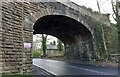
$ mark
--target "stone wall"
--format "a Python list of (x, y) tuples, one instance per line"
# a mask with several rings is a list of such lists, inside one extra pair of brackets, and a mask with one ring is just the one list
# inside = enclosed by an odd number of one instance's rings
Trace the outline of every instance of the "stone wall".
[(93, 45), (92, 40), (91, 38), (89, 41), (80, 41), (76, 43), (74, 43), (70, 45), (65, 46), (65, 54), (66, 60), (79, 60), (90, 61), (93, 55), (91, 54), (94, 53)]
[(2, 2), (0, 0), (0, 73), (2, 73), (2, 23), (1, 25), (2, 21)]
[[(32, 62), (31, 57), (31, 49), (27, 49), (23, 48), (23, 43), (26, 42), (32, 43), (32, 30), (28, 28), (25, 28), (24, 25), (24, 17), (25, 13), (23, 8), (24, 6), (23, 4), (19, 2), (20, 3), (14, 2), (3, 2), (2, 5), (2, 29), (3, 27), (2, 33), (3, 31), (2, 36), (3, 40), (2, 41), (3, 48), (2, 53), (3, 71), (3, 73), (23, 73), (30, 72), (31, 70), (31, 66)], [(25, 39), (27, 38), (25, 37), (31, 37), (29, 38)]]
[(21, 50), (22, 46), (22, 25), (21, 27), (22, 19), (22, 14), (21, 16), (22, 10), (21, 12), (22, 8), (19, 8), (20, 4), (19, 6), (15, 6), (15, 4), (13, 3), (2, 2), (2, 23), (3, 31), (3, 35), (2, 39), (3, 37), (2, 43), (3, 41), (2, 45), (3, 43), (3, 58), (2, 56), (3, 60), (3, 72), (6, 73), (16, 73), (21, 71), (22, 69), (22, 48)]

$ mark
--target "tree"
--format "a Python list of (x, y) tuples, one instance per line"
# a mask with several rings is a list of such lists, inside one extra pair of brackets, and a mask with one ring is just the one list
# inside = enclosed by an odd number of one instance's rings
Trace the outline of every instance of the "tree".
[[(118, 29), (118, 44), (120, 43), (119, 38), (120, 38), (119, 34), (120, 35), (120, 1), (119, 0), (116, 0), (115, 2), (113, 0), (111, 0), (111, 4), (112, 4), (112, 10), (113, 10), (113, 14), (112, 15), (115, 21), (116, 21), (116, 25)], [(120, 50), (118, 49), (118, 50)], [(118, 52), (119, 52), (119, 51)]]
[(59, 51), (63, 51), (63, 49), (62, 40), (61, 42), (58, 38), (58, 42), (57, 40), (58, 44), (57, 46)]
[(50, 41), (50, 45), (53, 45), (52, 41), (51, 43)]
[[(119, 36), (120, 30), (119, 32), (120, 28), (120, 1), (118, 0), (115, 1), (115, 2), (112, 0), (111, 1), (113, 12), (114, 12), (112, 16), (113, 16), (114, 19), (117, 23), (117, 25), (116, 25), (118, 29), (118, 34)], [(118, 37), (118, 38), (119, 38), (120, 37)]]
[(53, 41), (53, 45), (56, 45), (56, 41)]
[[(107, 56), (108, 54), (106, 43), (104, 32), (103, 25), (101, 22), (101, 24), (100, 27), (101, 25), (102, 35), (104, 47), (106, 54), (107, 55), (104, 54), (102, 55)], [(97, 1), (97, 5), (99, 12), (101, 14), (101, 18), (102, 16), (101, 11), (100, 4), (98, 0), (95, 1)], [(101, 57), (102, 57), (102, 56), (101, 55)], [(106, 60), (107, 60), (107, 59), (106, 58)]]
[(120, 1), (118, 0), (115, 1), (111, 0), (112, 7), (113, 13), (112, 15), (115, 21), (116, 21), (116, 25), (118, 34), (118, 36), (117, 43), (118, 41), (117, 46), (117, 51), (118, 49), (117, 54), (119, 54), (120, 50), (118, 47), (120, 42), (119, 38), (120, 40)]
[[(120, 2), (119, 2), (116, 0), (115, 2), (112, 0), (111, 1), (113, 13), (112, 15), (115, 21), (118, 23), (119, 23), (119, 19), (120, 15), (119, 16), (120, 12), (119, 14), (120, 10)], [(119, 24), (116, 25), (118, 26)]]
[(46, 56), (46, 52), (47, 48), (46, 43), (47, 39), (47, 35), (43, 34), (42, 35), (42, 39), (41, 43), (42, 41), (42, 46), (43, 56)]

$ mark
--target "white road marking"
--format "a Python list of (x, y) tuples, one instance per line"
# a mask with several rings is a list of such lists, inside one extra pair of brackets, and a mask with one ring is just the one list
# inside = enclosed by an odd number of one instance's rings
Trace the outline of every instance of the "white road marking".
[(79, 69), (92, 72), (98, 73), (104, 75), (106, 75), (106, 73), (93, 70), (84, 68), (81, 68), (73, 66), (68, 65), (68, 67)]
[(54, 75), (58, 75), (53, 72), (49, 70), (45, 69), (45, 68), (33, 63), (33, 65), (34, 65), (40, 68), (44, 69), (48, 72)]

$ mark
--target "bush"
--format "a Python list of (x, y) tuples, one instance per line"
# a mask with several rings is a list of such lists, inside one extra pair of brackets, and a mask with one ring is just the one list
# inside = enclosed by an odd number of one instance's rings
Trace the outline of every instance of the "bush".
[(32, 54), (33, 58), (39, 58), (41, 56), (40, 52), (36, 51), (33, 51)]

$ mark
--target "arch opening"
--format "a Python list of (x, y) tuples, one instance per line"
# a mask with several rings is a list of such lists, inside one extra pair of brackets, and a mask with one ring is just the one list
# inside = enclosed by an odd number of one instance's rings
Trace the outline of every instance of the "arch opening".
[[(37, 34), (33, 35), (33, 56), (32, 54), (33, 58), (43, 57), (44, 59), (44, 57), (50, 59), (55, 59), (53, 58), (59, 59), (59, 58), (63, 60), (64, 59), (63, 55), (64, 57), (64, 51), (65, 47), (64, 49), (64, 43), (62, 41), (55, 37), (50, 35), (43, 34)], [(44, 55), (43, 43), (42, 40), (43, 42), (43, 37), (42, 36), (44, 35), (46, 38), (46, 40), (44, 40), (44, 46), (46, 46), (45, 53)], [(36, 54), (37, 52), (37, 56)]]
[(37, 20), (36, 23), (35, 23), (33, 28), (34, 30), (33, 34), (45, 34), (54, 36), (58, 38), (64, 43), (65, 47), (65, 53), (66, 59), (81, 59), (81, 54), (86, 53), (87, 56), (90, 56), (90, 54), (93, 50), (92, 39), (92, 35), (90, 31), (82, 24), (74, 19), (72, 19), (72, 18), (61, 15), (46, 15), (48, 16), (44, 16)]

